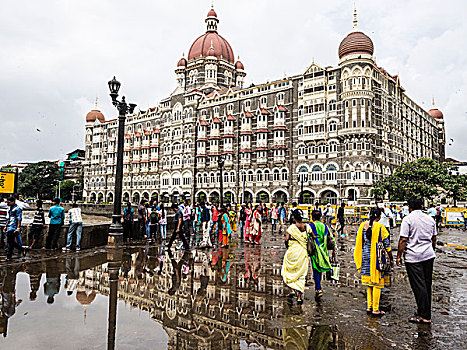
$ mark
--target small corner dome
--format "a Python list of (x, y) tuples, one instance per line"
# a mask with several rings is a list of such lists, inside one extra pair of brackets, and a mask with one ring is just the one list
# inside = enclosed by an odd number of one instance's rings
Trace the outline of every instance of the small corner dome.
[(235, 68), (238, 70), (244, 70), (244, 66), (242, 62), (240, 60), (237, 60), (236, 64), (235, 62)]
[(435, 108), (428, 110), (428, 114), (435, 119), (443, 119), (444, 116), (442, 112), (439, 110)]
[(178, 62), (177, 65), (177, 67), (186, 67), (187, 63), (187, 60), (186, 59), (182, 57)]
[(346, 36), (342, 41), (339, 46), (339, 50), (338, 51), (340, 59), (346, 55), (362, 53), (365, 54), (373, 55), (374, 51), (374, 46), (372, 41), (367, 35), (360, 31), (353, 31)]
[(105, 118), (101, 111), (100, 111), (96, 109), (92, 109), (86, 116), (86, 122), (89, 123), (94, 123), (96, 119), (103, 123), (105, 122)]

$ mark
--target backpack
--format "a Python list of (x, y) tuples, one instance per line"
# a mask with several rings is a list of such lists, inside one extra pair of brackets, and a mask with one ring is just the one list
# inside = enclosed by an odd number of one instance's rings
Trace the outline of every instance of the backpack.
[(150, 223), (153, 225), (158, 223), (159, 221), (159, 216), (156, 210), (154, 210), (150, 213), (149, 217), (150, 221)]
[(133, 218), (132, 211), (132, 209), (128, 210), (127, 208), (124, 212), (124, 222), (131, 222)]
[(240, 221), (246, 221), (246, 213), (244, 209), (242, 208), (240, 211)]

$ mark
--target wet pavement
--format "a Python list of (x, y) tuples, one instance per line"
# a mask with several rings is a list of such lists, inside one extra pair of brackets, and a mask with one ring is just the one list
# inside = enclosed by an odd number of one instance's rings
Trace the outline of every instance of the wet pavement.
[(340, 282), (323, 281), (324, 297), (319, 303), (313, 299), (313, 282), (310, 274), (304, 305), (289, 304), (284, 296), (288, 291), (284, 286), (280, 272), (284, 251), (283, 238), (272, 235), (266, 226), (262, 246), (233, 245), (228, 249), (177, 251), (169, 253), (161, 246), (147, 244), (127, 246), (117, 249), (101, 249), (69, 253), (35, 252), (25, 260), (0, 265), (0, 334), (0, 349), (283, 349), (464, 349), (467, 332), (467, 258), (462, 245), (466, 244), (466, 233), (455, 229), (446, 230), (439, 235), (438, 241), (449, 245), (440, 246), (435, 266), (433, 292), (433, 326), (415, 325), (406, 322), (415, 310), (415, 303), (404, 268), (395, 268), (391, 287), (383, 290), (381, 305), (389, 312), (382, 318), (369, 317), (365, 311), (365, 290), (360, 284), (352, 262), (353, 234), (338, 242), (338, 257), (341, 267)]

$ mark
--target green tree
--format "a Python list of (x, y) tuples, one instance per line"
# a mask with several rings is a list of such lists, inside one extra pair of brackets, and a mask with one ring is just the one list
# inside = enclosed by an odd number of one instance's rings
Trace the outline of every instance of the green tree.
[(47, 161), (43, 161), (35, 164), (28, 164), (19, 175), (18, 184), (18, 192), (25, 197), (36, 196), (42, 199), (52, 199), (55, 194), (54, 188), (59, 178), (58, 166), (53, 162)]
[(374, 197), (383, 197), (387, 194), (390, 200), (399, 201), (405, 201), (412, 196), (416, 196), (430, 200), (444, 192), (448, 198), (458, 200), (466, 198), (467, 178), (465, 175), (458, 175), (456, 166), (450, 163), (438, 162), (432, 159), (422, 158), (415, 161), (406, 163), (400, 167), (391, 175), (381, 179), (374, 184), (371, 192)]
[[(72, 200), (73, 185), (74, 186), (76, 186), (75, 189), (76, 190), (77, 185), (74, 181), (70, 180), (65, 180), (60, 183), (60, 196), (62, 200)], [(54, 188), (55, 192), (58, 188), (58, 186), (55, 186)], [(77, 198), (75, 195), (75, 199)]]

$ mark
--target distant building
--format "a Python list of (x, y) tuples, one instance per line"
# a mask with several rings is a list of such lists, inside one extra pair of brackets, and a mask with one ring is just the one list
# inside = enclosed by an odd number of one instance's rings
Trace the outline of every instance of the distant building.
[[(444, 114), (436, 108), (426, 111), (407, 94), (399, 76), (390, 74), (376, 63), (373, 41), (357, 28), (357, 19), (354, 13), (354, 28), (341, 42), (338, 49), (338, 65), (331, 67), (313, 62), (303, 73), (244, 88), (245, 67), (235, 56), (229, 43), (217, 31), (219, 21), (216, 12), (211, 8), (206, 19), (206, 32), (194, 41), (186, 58), (181, 58), (176, 66), (177, 88), (156, 106), (129, 116), (125, 125), (123, 199), (137, 201), (142, 197), (176, 201), (186, 198), (194, 200), (216, 200), (219, 196), (220, 175), (217, 162), (220, 155), (225, 157), (223, 180), (226, 200), (234, 202), (257, 201), (298, 201), (302, 187), (304, 202), (336, 203), (345, 200), (364, 204), (371, 202), (370, 189), (375, 181), (390, 174), (403, 163), (424, 157), (442, 161), (445, 156)], [(83, 196), (87, 200), (113, 201), (115, 179), (117, 119), (106, 121), (102, 113), (95, 108), (86, 117), (84, 188)]]
[(66, 159), (57, 162), (61, 176), (62, 180), (71, 180), (77, 183), (83, 172), (83, 163), (85, 159), (85, 151), (81, 149), (77, 149), (72, 152), (68, 153)]
[(22, 171), (27, 165), (34, 164), (33, 162), (17, 162), (19, 163), (10, 164), (6, 164), (0, 168), (4, 169), (8, 168), (13, 170), (14, 171), (18, 170), (19, 173), (22, 172)]

